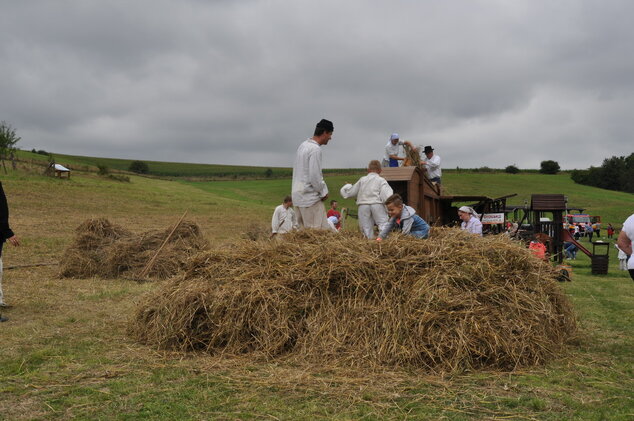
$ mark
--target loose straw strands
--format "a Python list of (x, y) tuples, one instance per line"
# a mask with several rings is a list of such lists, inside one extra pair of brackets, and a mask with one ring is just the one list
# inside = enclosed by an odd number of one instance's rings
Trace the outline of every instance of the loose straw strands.
[(144, 298), (130, 321), (129, 332), (140, 341), (162, 348), (184, 350), (201, 350), (213, 354), (251, 354), (256, 358), (285, 358), (346, 366), (368, 367), (373, 366), (414, 367), (437, 371), (459, 371), (476, 368), (493, 368), (507, 370), (544, 363), (558, 352), (576, 328), (571, 305), (555, 280), (557, 273), (547, 264), (533, 257), (526, 249), (502, 236), (479, 238), (454, 229), (435, 228), (427, 241), (397, 235), (379, 244), (348, 233), (339, 234), (309, 230), (287, 234), (282, 241), (244, 241), (220, 250), (203, 252), (189, 260), (184, 272)]
[(85, 220), (76, 230), (76, 239), (66, 250), (60, 262), (60, 276), (82, 278), (97, 276), (105, 278), (114, 278), (122, 276), (138, 277), (163, 244), (165, 242), (160, 254), (146, 274), (149, 278), (164, 279), (180, 272), (188, 258), (208, 248), (208, 243), (204, 238), (198, 225), (190, 221), (181, 221), (176, 227), (152, 231), (137, 235), (103, 218)]

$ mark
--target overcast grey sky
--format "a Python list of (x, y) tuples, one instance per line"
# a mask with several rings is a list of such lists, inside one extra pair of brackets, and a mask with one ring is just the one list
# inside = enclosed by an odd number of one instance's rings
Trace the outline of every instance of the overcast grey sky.
[(70, 154), (169, 161), (274, 166), (291, 166), (297, 145), (310, 135), (321, 117), (334, 121), (334, 138), (323, 149), (324, 167), (362, 167), (381, 156), (388, 137), (394, 130), (413, 143), (433, 146), (446, 168), (517, 165), (522, 168), (538, 168), (541, 161), (553, 158), (565, 169), (600, 165), (605, 157), (634, 153), (632, 130), (634, 107), (634, 2), (630, 0), (529, 0), (311, 1), (93, 0), (22, 1), (0, 0), (0, 119), (11, 124), (22, 138), (18, 146)]

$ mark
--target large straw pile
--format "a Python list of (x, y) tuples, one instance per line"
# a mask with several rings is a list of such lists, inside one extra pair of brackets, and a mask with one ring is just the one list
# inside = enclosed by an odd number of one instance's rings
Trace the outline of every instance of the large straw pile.
[(576, 329), (570, 304), (555, 280), (556, 272), (547, 264), (535, 258), (526, 250), (502, 236), (481, 238), (452, 229), (437, 228), (428, 241), (394, 235), (380, 244), (362, 239), (352, 234), (303, 231), (286, 235), (282, 241), (243, 242), (229, 248), (203, 253), (192, 259), (185, 272), (143, 299), (130, 323), (129, 332), (142, 342), (163, 348), (234, 354), (252, 353), (255, 357), (271, 358), (281, 356), (302, 361), (364, 366), (386, 365), (451, 371), (487, 367), (507, 370), (542, 363), (558, 352), (564, 342)]
[[(151, 231), (137, 235), (120, 226), (111, 223), (105, 218), (85, 220), (76, 230), (77, 235), (74, 241), (66, 250), (60, 262), (60, 276), (82, 278), (97, 276), (105, 278), (113, 278), (121, 276), (136, 278), (156, 253), (173, 228)], [(191, 256), (208, 248), (208, 243), (203, 237), (198, 225), (189, 221), (182, 221), (178, 226), (160, 253), (151, 269), (146, 276), (155, 279), (163, 279), (174, 275), (183, 269), (186, 260)]]

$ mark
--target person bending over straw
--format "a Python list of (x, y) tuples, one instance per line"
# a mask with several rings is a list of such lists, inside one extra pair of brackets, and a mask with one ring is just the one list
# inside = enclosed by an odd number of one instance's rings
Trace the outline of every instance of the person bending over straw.
[(381, 170), (381, 163), (377, 160), (371, 160), (368, 166), (368, 175), (361, 177), (354, 185), (350, 184), (345, 184), (340, 191), (342, 197), (346, 198), (357, 197), (359, 224), (362, 232), (365, 237), (369, 239), (374, 239), (374, 224), (378, 226), (380, 231), (384, 229), (388, 222), (388, 214), (384, 203), (393, 193), (392, 189), (384, 178), (380, 176)]
[(385, 202), (390, 219), (385, 227), (381, 231), (377, 239), (378, 242), (387, 237), (392, 230), (400, 230), (403, 234), (412, 236), (418, 238), (428, 238), (430, 228), (426, 221), (416, 214), (415, 209), (404, 204), (400, 194), (392, 194)]

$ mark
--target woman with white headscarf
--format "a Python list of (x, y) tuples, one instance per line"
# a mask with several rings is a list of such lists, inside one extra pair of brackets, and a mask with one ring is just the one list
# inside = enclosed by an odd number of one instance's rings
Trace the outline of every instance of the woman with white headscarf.
[(482, 236), (482, 224), (480, 220), (478, 215), (473, 208), (467, 206), (463, 206), (458, 209), (458, 213), (459, 217), (462, 221), (461, 225), (461, 229), (465, 230), (470, 233)]

